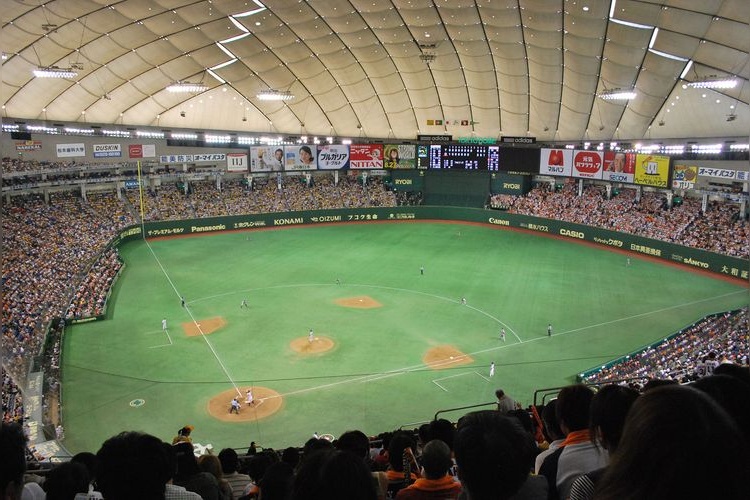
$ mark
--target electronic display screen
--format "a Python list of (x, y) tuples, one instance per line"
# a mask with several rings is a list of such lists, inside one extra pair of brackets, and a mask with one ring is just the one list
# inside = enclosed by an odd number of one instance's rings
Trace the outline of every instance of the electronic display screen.
[(425, 169), (429, 168), (430, 152), (429, 146), (425, 145), (418, 145), (416, 149), (416, 165), (417, 169)]

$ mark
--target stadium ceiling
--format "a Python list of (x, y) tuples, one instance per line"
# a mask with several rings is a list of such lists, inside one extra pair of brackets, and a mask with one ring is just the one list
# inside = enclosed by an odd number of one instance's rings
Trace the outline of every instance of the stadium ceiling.
[[(533, 136), (545, 141), (588, 140), (597, 141), (681, 138), (747, 138), (750, 131), (750, 33), (748, 0), (299, 0), (5, 0), (2, 4), (2, 80), (3, 118), (170, 128), (214, 129), (278, 134), (413, 139), (419, 134), (451, 134), (455, 137)], [(731, 89), (682, 88), (688, 83), (710, 78), (736, 77), (738, 85)], [(66, 78), (37, 78), (32, 70), (53, 67), (70, 68), (77, 75)], [(603, 100), (596, 95), (611, 89), (635, 89), (636, 98), (629, 101)], [(208, 88), (196, 93), (171, 93), (165, 88), (176, 81), (203, 84)], [(286, 101), (260, 101), (257, 93), (269, 90), (294, 95)]]

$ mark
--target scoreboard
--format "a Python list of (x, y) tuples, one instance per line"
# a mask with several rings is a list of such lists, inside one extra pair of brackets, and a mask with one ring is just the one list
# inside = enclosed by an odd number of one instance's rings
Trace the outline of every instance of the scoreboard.
[(433, 144), (428, 147), (422, 146), (419, 164), (419, 168), (455, 170), (499, 171), (499, 146), (461, 144)]

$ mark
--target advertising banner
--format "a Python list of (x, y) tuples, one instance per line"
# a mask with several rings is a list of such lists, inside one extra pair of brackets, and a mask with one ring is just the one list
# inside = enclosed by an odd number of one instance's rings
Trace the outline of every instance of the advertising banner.
[(284, 169), (286, 171), (295, 171), (316, 170), (316, 155), (317, 149), (315, 145), (302, 145), (300, 146), (285, 146), (284, 149), (285, 158)]
[(391, 181), (394, 190), (398, 191), (411, 192), (422, 191), (424, 188), (424, 172), (412, 171), (405, 170), (401, 171), (392, 171), (391, 177)]
[(220, 163), (226, 161), (226, 153), (204, 153), (202, 154), (196, 154), (192, 155), (193, 160), (192, 161), (196, 163), (209, 163), (213, 162)]
[(141, 158), (152, 158), (156, 156), (156, 150), (154, 144), (132, 144), (128, 146), (128, 153), (129, 157), (134, 159)]
[(58, 158), (67, 157), (82, 157), (86, 156), (85, 147), (84, 143), (74, 143), (72, 144), (56, 144), (56, 153)]
[[(340, 222), (419, 220), (445, 220), (477, 222), (494, 226), (503, 226), (596, 243), (603, 246), (658, 258), (690, 267), (708, 271), (747, 282), (750, 272), (747, 268), (747, 260), (714, 253), (635, 235), (555, 220), (474, 208), (406, 206), (339, 209), (244, 215), (186, 220), (146, 222), (144, 234), (149, 237), (218, 232), (227, 230)], [(414, 179), (413, 190), (421, 176), (416, 172), (393, 172), (394, 179)], [(121, 234), (121, 242), (141, 237), (140, 227), (132, 227)], [(449, 176), (454, 176), (455, 172), (447, 172)], [(438, 172), (444, 177), (446, 172)]]
[(350, 147), (350, 169), (383, 169), (383, 146), (379, 144), (352, 144)]
[(226, 153), (204, 153), (202, 154), (187, 154), (161, 155), (159, 158), (160, 163), (221, 163), (226, 162)]
[(522, 195), (528, 192), (531, 188), (531, 176), (514, 174), (498, 173), (492, 173), (490, 186), (492, 194), (499, 194)]
[(415, 154), (416, 149), (414, 145), (407, 145), (401, 144), (397, 145), (393, 144), (386, 144), (384, 147), (384, 167), (387, 169), (415, 169)]
[(121, 144), (93, 144), (93, 155), (95, 158), (112, 157), (122, 157), (122, 151)]
[(581, 150), (575, 150), (573, 157), (573, 166), (572, 171), (573, 177), (579, 178), (598, 179), (602, 179), (603, 167), (603, 154), (597, 151)]
[(284, 167), (284, 150), (282, 146), (261, 146), (250, 148), (250, 172), (262, 172), (283, 171)]
[(227, 172), (247, 172), (248, 168), (248, 158), (247, 154), (243, 153), (228, 153), (227, 156)]
[(738, 171), (733, 170), (729, 169), (725, 169), (705, 167), (698, 167), (698, 175), (702, 177), (709, 177), (727, 179), (733, 179), (737, 178)]
[(42, 149), (42, 141), (37, 141), (30, 140), (28, 141), (16, 142), (15, 147), (16, 151), (34, 151)]
[(602, 179), (622, 183), (634, 183), (634, 178), (636, 156), (635, 153), (616, 152), (607, 150), (604, 154), (604, 169)]
[(350, 155), (349, 150), (349, 146), (345, 145), (336, 145), (326, 144), (317, 147), (317, 160), (318, 168), (322, 170), (337, 170), (347, 168), (349, 164)]
[(676, 189), (693, 189), (698, 175), (698, 166), (678, 165), (674, 165), (672, 187)]
[(667, 156), (637, 154), (634, 178), (636, 184), (660, 188), (665, 188), (669, 187), (669, 172), (670, 158)]
[(129, 158), (143, 158), (143, 146), (140, 144), (132, 144), (128, 146), (128, 154)]
[(550, 149), (542, 148), (539, 166), (539, 173), (543, 175), (566, 176), (572, 176), (573, 150), (567, 149)]

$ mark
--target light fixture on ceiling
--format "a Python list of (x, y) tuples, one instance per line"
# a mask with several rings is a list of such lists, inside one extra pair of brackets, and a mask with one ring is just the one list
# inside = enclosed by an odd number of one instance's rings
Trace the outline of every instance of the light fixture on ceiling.
[(56, 66), (50, 66), (48, 67), (39, 67), (33, 71), (34, 76), (38, 78), (74, 78), (79, 74), (71, 68), (60, 68)]
[(736, 87), (738, 83), (738, 80), (734, 78), (720, 78), (713, 75), (704, 79), (687, 83), (683, 85), (683, 88), (689, 87), (696, 88), (723, 89), (730, 89)]
[(257, 93), (256, 96), (259, 100), (266, 101), (287, 101), (293, 99), (295, 96), (289, 91), (281, 91), (270, 89), (264, 90)]
[(173, 83), (166, 87), (166, 90), (172, 93), (197, 93), (206, 91), (208, 88), (205, 84), (201, 83), (195, 83), (178, 81)]
[(606, 89), (598, 94), (598, 97), (605, 100), (631, 100), (636, 98), (636, 94), (633, 90), (613, 89)]

